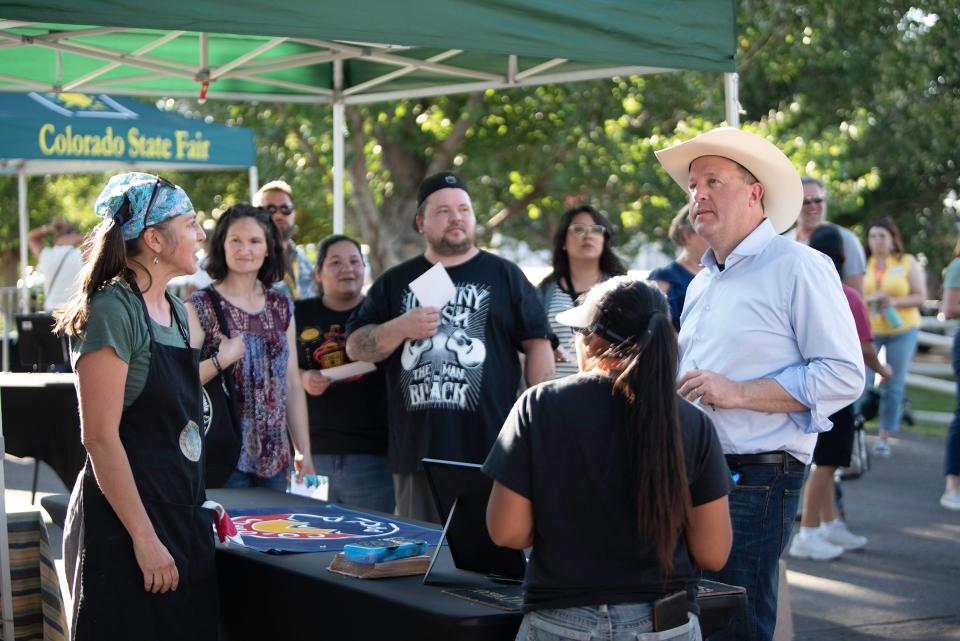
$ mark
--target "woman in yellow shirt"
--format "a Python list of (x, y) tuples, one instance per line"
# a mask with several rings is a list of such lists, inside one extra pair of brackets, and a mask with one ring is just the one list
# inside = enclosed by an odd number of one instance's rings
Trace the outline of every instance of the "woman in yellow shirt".
[[(902, 416), (907, 371), (916, 349), (920, 317), (919, 308), (926, 299), (925, 272), (913, 255), (905, 253), (899, 230), (889, 216), (871, 222), (868, 228), (866, 254), (868, 258), (864, 286), (876, 348), (886, 347), (886, 361), (893, 373), (880, 386), (880, 437), (874, 448), (874, 453), (885, 458), (891, 454), (887, 439), (890, 433), (898, 431)], [(867, 380), (872, 381), (872, 372), (868, 370)]]

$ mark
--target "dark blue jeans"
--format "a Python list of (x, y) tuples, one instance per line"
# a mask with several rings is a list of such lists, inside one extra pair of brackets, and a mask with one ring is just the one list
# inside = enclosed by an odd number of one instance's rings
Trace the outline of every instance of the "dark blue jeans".
[(779, 569), (778, 564), (782, 552), (788, 543), (799, 504), (805, 469), (802, 463), (789, 457), (787, 465), (748, 465), (739, 469), (740, 475), (736, 488), (730, 496), (730, 509), (733, 528), (733, 541), (730, 557), (725, 567), (718, 573), (703, 573), (706, 578), (746, 588), (748, 605), (730, 624), (726, 629), (710, 636), (708, 641), (770, 641), (773, 637), (776, 620)]
[(271, 477), (260, 477), (253, 474), (235, 469), (230, 475), (224, 484), (224, 488), (242, 488), (261, 487), (273, 490), (279, 492), (286, 492), (288, 484), (288, 471), (284, 470)]
[(393, 477), (387, 466), (386, 457), (366, 454), (313, 454), (313, 460), (316, 472), (328, 478), (328, 501), (344, 504), (350, 507), (374, 510), (390, 514), (394, 512), (394, 490)]
[(958, 382), (957, 408), (949, 429), (945, 446), (945, 454), (944, 471), (945, 475), (960, 475), (960, 332), (954, 337), (953, 350), (953, 367), (955, 378)]

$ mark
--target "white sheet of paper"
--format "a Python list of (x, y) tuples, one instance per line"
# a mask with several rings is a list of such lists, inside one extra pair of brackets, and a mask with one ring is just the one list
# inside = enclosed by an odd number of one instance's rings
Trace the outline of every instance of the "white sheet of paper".
[(432, 307), (441, 308), (456, 295), (456, 288), (442, 264), (438, 262), (408, 285), (423, 307)]
[(369, 373), (376, 370), (376, 366), (372, 363), (361, 361), (357, 361), (334, 367), (321, 370), (323, 375), (337, 381), (351, 378)]

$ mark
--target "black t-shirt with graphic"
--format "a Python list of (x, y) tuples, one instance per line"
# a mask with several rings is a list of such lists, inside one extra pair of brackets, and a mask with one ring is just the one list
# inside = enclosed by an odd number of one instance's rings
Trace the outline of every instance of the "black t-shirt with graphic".
[[(701, 573), (690, 556), (683, 535), (678, 537), (671, 578), (666, 581), (652, 541), (643, 538), (637, 531), (634, 468), (627, 444), (626, 403), (613, 396), (611, 378), (588, 374), (578, 374), (536, 386), (525, 392), (513, 407), (483, 468), (487, 475), (531, 501), (536, 525), (532, 552), (524, 583), (524, 610), (576, 607), (610, 603), (648, 602), (684, 588), (687, 592), (690, 608), (695, 612), (696, 585)], [(713, 424), (703, 412), (681, 398), (679, 411), (687, 477), (693, 506), (702, 505), (728, 494), (732, 488), (730, 474)]]
[[(411, 472), (421, 469), (420, 458), (427, 457), (478, 463), (483, 462), (517, 394), (521, 373), (518, 351), (523, 340), (550, 337), (550, 328), (535, 289), (516, 265), (482, 250), (468, 262), (446, 269), (457, 290), (455, 296), (442, 308), (439, 332), (431, 338), (415, 341), (407, 340), (383, 362), (387, 385), (390, 468), (395, 472)], [(382, 324), (420, 305), (408, 285), (433, 265), (421, 255), (386, 271), (371, 287), (365, 300), (349, 320), (348, 332), (369, 324)]]
[[(311, 447), (313, 454), (368, 454), (385, 455), (387, 450), (387, 421), (385, 397), (386, 392), (383, 373), (379, 367), (376, 372), (372, 372), (361, 377), (332, 383), (320, 397), (307, 394)], [(354, 310), (338, 311), (327, 308), (320, 297), (295, 301), (295, 317), (299, 367), (303, 369), (323, 370), (351, 362), (345, 353), (347, 320)]]

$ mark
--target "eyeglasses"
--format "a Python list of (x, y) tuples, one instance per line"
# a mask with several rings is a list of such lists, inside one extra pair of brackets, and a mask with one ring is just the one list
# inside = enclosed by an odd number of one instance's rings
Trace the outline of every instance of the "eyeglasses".
[(825, 201), (826, 199), (822, 197), (814, 197), (812, 198), (803, 198), (803, 205), (819, 204)]
[(284, 204), (279, 206), (271, 204), (261, 207), (271, 215), (278, 212), (283, 216), (287, 216), (294, 212), (294, 208)]
[(568, 227), (568, 231), (573, 232), (576, 236), (583, 237), (589, 233), (593, 235), (604, 235), (606, 231), (605, 227), (599, 224), (589, 225), (577, 223), (578, 224), (573, 224)]

